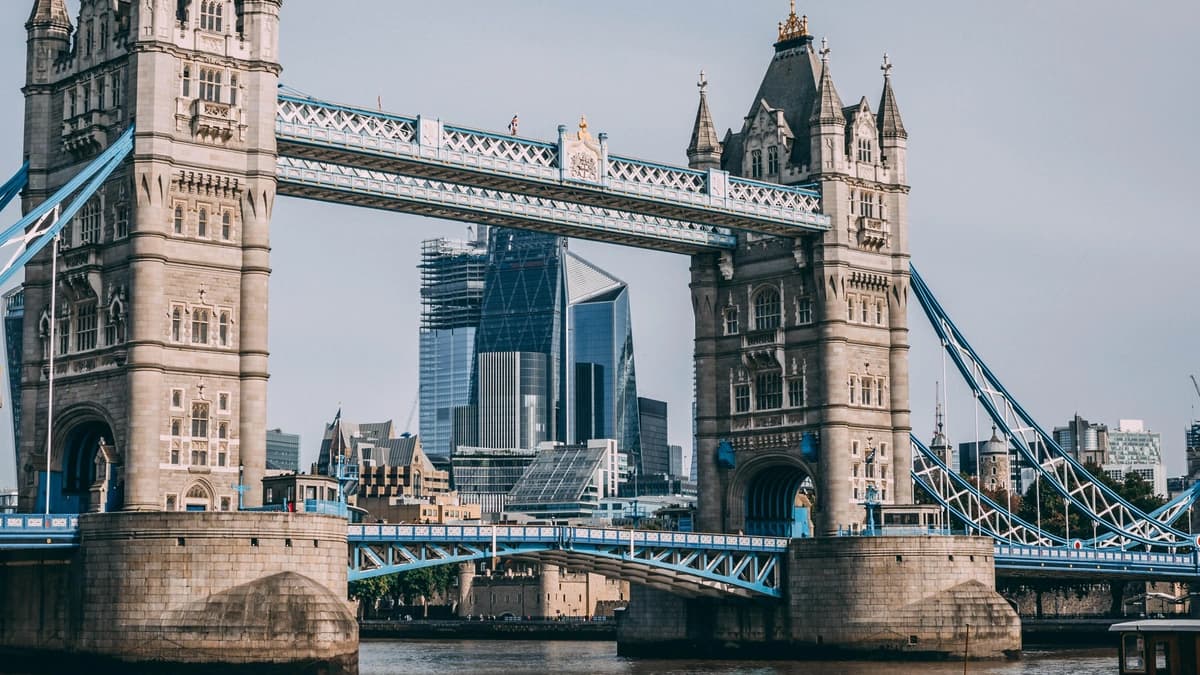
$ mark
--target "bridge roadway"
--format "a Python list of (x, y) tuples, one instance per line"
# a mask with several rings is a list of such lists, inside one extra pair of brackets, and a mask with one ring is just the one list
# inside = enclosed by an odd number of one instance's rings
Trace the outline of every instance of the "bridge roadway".
[[(351, 525), (347, 525), (349, 580), (356, 580), (435, 565), (512, 557), (562, 565), (644, 584), (686, 596), (782, 597), (782, 570), (789, 540), (785, 538), (699, 533), (540, 526), (440, 525)], [(1025, 546), (996, 541), (994, 549), (996, 573), (1009, 577), (1045, 577), (1093, 580), (1200, 581), (1200, 555), (1106, 549)], [(79, 545), (79, 516), (74, 514), (0, 514), (0, 553), (6, 561), (36, 551), (69, 550)]]
[(700, 171), (609, 154), (606, 135), (594, 139), (559, 128), (559, 138), (551, 142), (466, 128), (423, 117), (406, 117), (288, 94), (279, 95), (276, 122), (278, 194), (510, 227), (532, 227), (571, 236), (689, 254), (736, 247), (736, 238), (730, 228), (786, 236), (828, 230), (830, 218), (820, 213), (820, 194), (815, 190), (743, 179), (719, 170)]

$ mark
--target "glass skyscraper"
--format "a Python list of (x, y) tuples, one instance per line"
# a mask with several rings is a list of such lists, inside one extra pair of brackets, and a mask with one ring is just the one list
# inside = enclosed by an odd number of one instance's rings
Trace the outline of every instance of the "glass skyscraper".
[(422, 243), (421, 278), (422, 317), (419, 346), (419, 430), (424, 451), (430, 456), (450, 456), (452, 449), (454, 410), (469, 405), (476, 332), (479, 325), (487, 257), (485, 228), (479, 235), (466, 242), (441, 239), (426, 240)]

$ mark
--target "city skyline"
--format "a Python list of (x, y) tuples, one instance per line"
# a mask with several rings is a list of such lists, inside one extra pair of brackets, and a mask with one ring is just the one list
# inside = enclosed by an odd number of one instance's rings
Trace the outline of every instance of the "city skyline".
[[(1186, 217), (1187, 161), (1198, 149), (1195, 134), (1177, 131), (1173, 108), (1194, 109), (1198, 95), (1178, 84), (1187, 81), (1183, 26), (1195, 24), (1197, 9), (1168, 5), (1178, 16), (1118, 14), (1116, 3), (1095, 5), (1086, 15), (1054, 6), (1018, 11), (943, 3), (903, 8), (872, 3), (872, 22), (861, 21), (855, 12), (801, 5), (815, 34), (830, 36), (833, 74), (844, 92), (876, 92), (880, 81), (875, 50), (887, 48), (895, 65), (894, 84), (910, 137), (913, 259), (989, 364), (1047, 429), (1074, 412), (1111, 424), (1123, 417), (1143, 418), (1162, 435), (1169, 476), (1183, 471), (1183, 431), (1195, 413), (1186, 341), (1200, 326), (1189, 299)], [(434, 7), (360, 3), (359, 11), (378, 12), (350, 51), (304, 50), (338, 12), (332, 7), (290, 0), (282, 43), (285, 83), (325, 98), (384, 108), (498, 130), (518, 111), (523, 135), (551, 138), (558, 123), (573, 124), (582, 111), (618, 152), (681, 165), (696, 105), (695, 72), (704, 66), (718, 132), (738, 127), (771, 50), (775, 22), (786, 15), (786, 2), (767, 2), (741, 7), (733, 18), (717, 3), (567, 7), (466, 3), (466, 14), (490, 17), (485, 27), (457, 23), (439, 30)], [(343, 400), (367, 418), (404, 418), (417, 394), (418, 262), (422, 238), (462, 236), (461, 224), (280, 199), (273, 226), (270, 425), (314, 439), (329, 410)], [(573, 241), (571, 246), (631, 285), (643, 394), (668, 401), (676, 411), (690, 410), (692, 317), (687, 297), (687, 258)], [(932, 381), (942, 377), (931, 334), (913, 313), (912, 424), (919, 437), (932, 434)], [(0, 120), (15, 130), (21, 117), (21, 68), (0, 71)], [(438, 55), (397, 79), (378, 72), (346, 73), (361, 64), (413, 58), (428, 51)], [(952, 384), (950, 432), (952, 442), (987, 437), (985, 422), (977, 435)], [(16, 2), (2, 10), (12, 37), (0, 50), (16, 63), (25, 57), (17, 34), (29, 8)], [(12, 482), (10, 425), (1, 424), (0, 487)], [(690, 444), (690, 419), (672, 415), (670, 443)], [(0, 138), (0, 153), (13, 168), (20, 163), (20, 136)], [(368, 318), (375, 326), (360, 332), (321, 317), (331, 307), (342, 319)], [(385, 36), (403, 22), (435, 30), (414, 31), (399, 45)], [(1108, 79), (1139, 82), (1139, 91), (1112, 96)], [(564, 57), (616, 48), (629, 59)], [(387, 388), (348, 384), (377, 381), (368, 374), (382, 374)], [(302, 467), (315, 458), (312, 445), (301, 449)], [(474, 45), (449, 56), (444, 44)], [(1126, 48), (1084, 49), (1085, 43), (1122, 45)], [(346, 254), (340, 264), (328, 265), (330, 252)], [(522, 35), (553, 35), (543, 41), (513, 39)], [(1027, 65), (1014, 69), (1018, 49)], [(1, 214), (12, 223), (16, 208)]]

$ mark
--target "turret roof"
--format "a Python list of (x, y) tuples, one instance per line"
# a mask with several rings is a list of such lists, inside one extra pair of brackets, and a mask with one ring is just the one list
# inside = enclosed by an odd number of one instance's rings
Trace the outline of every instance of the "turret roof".
[(27, 29), (35, 25), (57, 24), (69, 28), (71, 23), (65, 0), (35, 0), (32, 10), (26, 25)]

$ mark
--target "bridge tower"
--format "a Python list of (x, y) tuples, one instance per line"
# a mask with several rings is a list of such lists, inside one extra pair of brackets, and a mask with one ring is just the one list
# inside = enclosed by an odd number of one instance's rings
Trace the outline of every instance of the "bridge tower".
[(29, 211), (132, 124), (136, 127), (133, 155), (64, 230), (57, 265), (57, 316), (50, 317), (51, 247), (27, 264), (22, 395), (23, 415), (19, 458), (21, 508), (43, 509), (47, 442), (48, 352), (55, 348), (50, 493), (52, 511), (236, 509), (239, 478), (247, 487), (246, 504), (258, 505), (264, 468), (267, 361), (268, 226), (275, 193), (274, 115), (278, 77), (278, 22), (282, 0), (83, 0), (74, 25), (63, 0), (35, 0), (29, 20), (24, 150), (31, 169), (23, 206)]
[(693, 168), (719, 168), (744, 178), (817, 188), (832, 226), (825, 234), (784, 238), (741, 232), (737, 249), (730, 253), (697, 255), (693, 258), (691, 290), (696, 320), (697, 431), (700, 529), (783, 535), (801, 534), (810, 516), (818, 534), (862, 526), (868, 486), (874, 486), (882, 504), (911, 504), (906, 304), (908, 277), (906, 135), (891, 84), (891, 65), (884, 55), (882, 94), (874, 111), (866, 98), (845, 107), (833, 83), (829, 44), (815, 48), (807, 19), (792, 12), (780, 26), (773, 57), (742, 126), (718, 143), (701, 79), (700, 103), (688, 156)]

